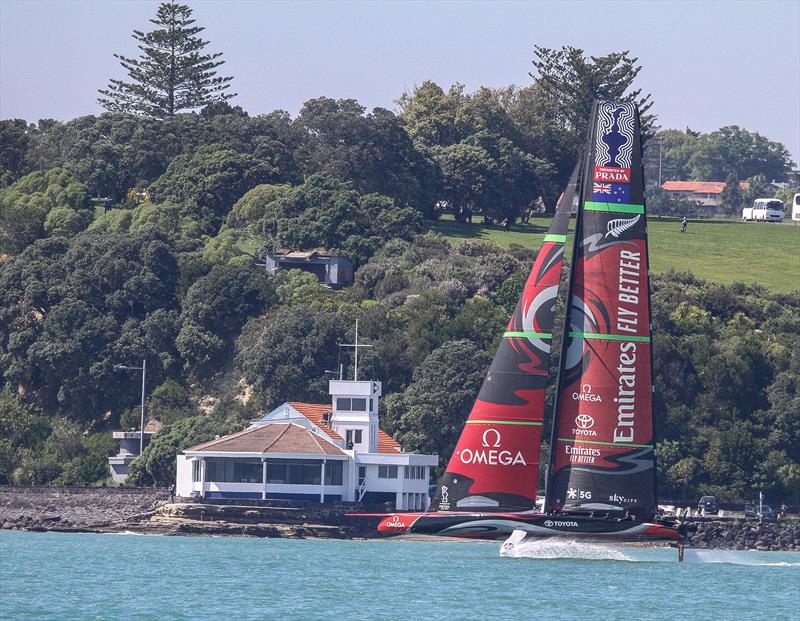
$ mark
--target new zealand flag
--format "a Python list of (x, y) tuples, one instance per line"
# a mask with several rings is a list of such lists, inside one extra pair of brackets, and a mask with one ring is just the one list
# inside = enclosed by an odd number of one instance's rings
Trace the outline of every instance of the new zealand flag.
[(629, 184), (605, 183), (594, 182), (593, 187), (592, 199), (594, 202), (615, 203), (629, 203)]

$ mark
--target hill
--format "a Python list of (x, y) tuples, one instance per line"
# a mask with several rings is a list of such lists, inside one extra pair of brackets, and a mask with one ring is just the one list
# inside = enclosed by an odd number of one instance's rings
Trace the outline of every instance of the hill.
[[(661, 274), (670, 270), (692, 272), (699, 278), (723, 284), (742, 282), (747, 284), (758, 283), (777, 293), (787, 293), (800, 290), (800, 228), (789, 221), (782, 225), (741, 222), (737, 220), (704, 220), (690, 221), (686, 234), (681, 234), (679, 220), (671, 218), (649, 219), (650, 253), (653, 273)], [(456, 223), (450, 215), (436, 221), (426, 221), (427, 230), (438, 233), (451, 242), (469, 239), (487, 241), (504, 248), (517, 244), (533, 249), (538, 248), (550, 222), (549, 217), (532, 218), (529, 224), (514, 224), (508, 233), (497, 227), (484, 227), (481, 218), (475, 218), (473, 224)]]

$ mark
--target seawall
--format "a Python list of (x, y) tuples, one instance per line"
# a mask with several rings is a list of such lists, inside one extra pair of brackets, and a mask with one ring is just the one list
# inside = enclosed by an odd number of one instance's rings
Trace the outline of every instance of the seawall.
[(696, 521), (691, 523), (695, 531), (691, 538), (689, 546), (694, 548), (711, 549), (776, 551), (800, 551), (800, 520), (795, 519), (779, 521), (731, 520), (706, 520)]
[(282, 501), (180, 499), (170, 502), (169, 490), (161, 488), (44, 486), (0, 486), (0, 529), (73, 532), (120, 532), (127, 531), (154, 534), (244, 536), (301, 538), (310, 537), (341, 538), (367, 537), (374, 533), (375, 520), (345, 518), (345, 512), (363, 511), (364, 507), (355, 503), (339, 503), (328, 505)]

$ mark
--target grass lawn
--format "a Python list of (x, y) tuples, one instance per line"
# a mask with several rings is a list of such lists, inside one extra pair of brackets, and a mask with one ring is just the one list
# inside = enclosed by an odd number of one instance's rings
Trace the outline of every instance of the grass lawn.
[[(800, 290), (800, 226), (786, 220), (783, 224), (747, 223), (736, 220), (706, 220), (690, 221), (686, 234), (680, 234), (680, 220), (652, 218), (648, 223), (652, 272), (662, 273), (672, 269), (692, 272), (700, 278), (719, 283), (743, 282), (748, 284), (757, 282), (776, 292), (785, 293)], [(439, 233), (451, 242), (467, 239), (481, 239), (505, 248), (513, 243), (537, 249), (550, 223), (550, 218), (533, 218), (529, 224), (515, 224), (507, 234), (497, 227), (487, 228), (476, 217), (473, 225), (457, 223), (449, 216), (435, 222), (426, 222), (427, 230)], [(571, 235), (567, 247), (571, 251)]]

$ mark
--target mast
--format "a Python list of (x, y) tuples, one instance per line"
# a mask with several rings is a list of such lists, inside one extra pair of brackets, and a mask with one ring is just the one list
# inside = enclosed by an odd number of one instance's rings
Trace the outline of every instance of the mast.
[(554, 315), (569, 219), (575, 191), (573, 179), (559, 200), (553, 221), (538, 253), (528, 279), (447, 467), (431, 506), (431, 511), (527, 511), (535, 507), (539, 467), (545, 393), (547, 385)]
[(572, 259), (566, 288), (564, 314), (562, 328), (559, 363), (559, 371), (557, 375), (557, 385), (554, 400), (550, 434), (548, 460), (546, 468), (545, 487), (545, 498), (543, 506), (543, 513), (551, 513), (551, 475), (553, 471), (557, 436), (557, 417), (562, 389), (563, 365), (567, 348), (570, 322), (572, 291), (576, 261), (578, 255), (581, 226), (582, 201), (584, 181), (590, 177), (589, 162), (589, 144), (596, 114), (596, 106), (594, 106), (590, 120), (587, 141), (584, 145), (581, 158), (576, 166), (576, 174), (580, 168), (575, 184), (575, 190), (578, 201), (575, 230), (573, 241)]
[(546, 499), (546, 511), (626, 511), (643, 520), (651, 518), (655, 511), (655, 466), (652, 401), (652, 353), (648, 253), (639, 113), (633, 104), (602, 102), (595, 102), (590, 131), (589, 150), (581, 194), (560, 364)]

